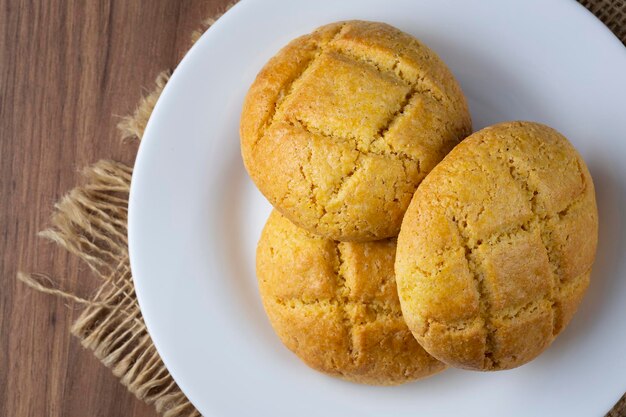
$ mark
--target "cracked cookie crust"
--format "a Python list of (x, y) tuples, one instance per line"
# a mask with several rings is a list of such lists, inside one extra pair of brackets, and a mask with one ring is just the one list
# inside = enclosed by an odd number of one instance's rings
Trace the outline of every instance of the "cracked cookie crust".
[(330, 239), (344, 241), (366, 241), (396, 236), (406, 209), (417, 186), (426, 175), (457, 143), (471, 132), (471, 122), (465, 99), (456, 81), (444, 63), (429, 49), (414, 38), (386, 24), (360, 21), (347, 21), (324, 26), (312, 33), (294, 40), (269, 61), (257, 76), (246, 97), (241, 117), (240, 132), (243, 161), (252, 179), (276, 209), (300, 227)]
[(355, 382), (379, 385), (394, 385), (429, 376), (444, 369), (444, 365), (425, 352), (418, 344), (403, 320), (396, 289), (393, 269), (396, 245), (395, 238), (364, 243), (338, 242), (316, 236), (296, 226), (274, 209), (267, 222), (257, 248), (257, 277), (264, 306), (271, 323), (282, 342), (308, 365), (319, 371)]
[(549, 346), (573, 316), (587, 288), (597, 245), (598, 221), (593, 181), (584, 162), (566, 138), (547, 126), (529, 122), (508, 122), (487, 128), (473, 134), (456, 147), (422, 182), (407, 211), (398, 240), (398, 248), (395, 268), (402, 311), (409, 327), (422, 346), (435, 357), (451, 366), (477, 370), (497, 370), (514, 368), (533, 359)]

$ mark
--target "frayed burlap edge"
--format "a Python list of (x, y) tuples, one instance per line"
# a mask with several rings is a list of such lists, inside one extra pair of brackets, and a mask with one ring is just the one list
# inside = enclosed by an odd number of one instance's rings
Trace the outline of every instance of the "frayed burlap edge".
[[(80, 339), (82, 345), (93, 351), (94, 355), (118, 377), (123, 385), (141, 400), (154, 405), (158, 413), (166, 417), (196, 417), (200, 415), (179, 388), (162, 362), (149, 336), (138, 305), (131, 276), (128, 252), (127, 229), (128, 200), (129, 196), (132, 168), (117, 162), (102, 160), (83, 170), (84, 184), (72, 190), (56, 205), (50, 228), (40, 233), (42, 237), (52, 241), (83, 260), (103, 283), (92, 298), (86, 299), (56, 288), (56, 282), (43, 274), (32, 274), (18, 273), (18, 279), (38, 291), (67, 298), (86, 306), (71, 328), (71, 333)], [(141, 139), (152, 111), (170, 76), (170, 71), (164, 71), (156, 78), (154, 90), (142, 99), (132, 115), (123, 118), (118, 125), (123, 140)], [(192, 34), (192, 44), (226, 11), (236, 3), (231, 3), (215, 16), (202, 21), (202, 26)]]
[(41, 291), (70, 298), (87, 305), (71, 328), (71, 333), (80, 339), (82, 345), (91, 350), (98, 359), (105, 364), (129, 391), (148, 404), (153, 404), (158, 412), (168, 417), (184, 417), (201, 416), (179, 389), (162, 362), (149, 336), (142, 318), (135, 294), (130, 271), (127, 246), (127, 207), (132, 169), (120, 163), (103, 160), (84, 170), (85, 184), (73, 190), (57, 204), (51, 228), (41, 233), (42, 237), (51, 240), (82, 259), (102, 282), (98, 291), (89, 301), (52, 287), (52, 283), (45, 276), (20, 274), (19, 279)]
[[(179, 389), (162, 362), (148, 334), (139, 309), (130, 272), (127, 245), (127, 209), (132, 169), (124, 164), (103, 160), (84, 170), (85, 184), (74, 189), (57, 204), (51, 221), (52, 227), (40, 234), (82, 259), (103, 283), (95, 294), (89, 301), (52, 287), (53, 283), (44, 276), (20, 274), (19, 279), (38, 290), (71, 299), (87, 305), (71, 328), (71, 333), (80, 339), (82, 345), (91, 350), (98, 359), (105, 364), (129, 391), (148, 404), (153, 404), (158, 412), (168, 417), (184, 417), (201, 416)], [(136, 119), (138, 125), (146, 122)]]
[(155, 86), (154, 90), (143, 98), (132, 115), (123, 117), (121, 122), (117, 126), (120, 131), (123, 140), (141, 139), (146, 127), (147, 123), (156, 103), (170, 76), (170, 71), (164, 71), (158, 75), (155, 81)]
[[(39, 291), (63, 297), (85, 305), (85, 309), (71, 327), (71, 332), (80, 339), (83, 346), (93, 351), (95, 356), (109, 368), (131, 392), (146, 403), (154, 405), (157, 411), (166, 417), (191, 417), (200, 415), (178, 387), (163, 364), (148, 334), (137, 303), (129, 265), (127, 239), (127, 209), (132, 168), (116, 162), (102, 160), (84, 170), (84, 185), (75, 188), (57, 204), (51, 221), (52, 227), (40, 234), (82, 259), (103, 283), (92, 298), (84, 299), (55, 287), (55, 282), (43, 274), (18, 274), (18, 279)], [(141, 100), (133, 115), (124, 117), (118, 125), (124, 139), (141, 139), (151, 113), (171, 73), (165, 70), (157, 77), (155, 89)], [(597, 16), (626, 44), (626, 0), (580, 0), (580, 2)], [(196, 41), (234, 2), (226, 7), (217, 16), (206, 19), (199, 30), (192, 33), (192, 42)], [(626, 417), (626, 393), (606, 416), (611, 417)]]

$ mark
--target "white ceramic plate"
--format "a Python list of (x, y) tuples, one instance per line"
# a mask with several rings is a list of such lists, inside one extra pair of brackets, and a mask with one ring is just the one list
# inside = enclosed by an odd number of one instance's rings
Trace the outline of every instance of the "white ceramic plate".
[[(626, 390), (626, 98), (626, 48), (597, 20), (575, 1), (327, 0), (243, 0), (206, 32), (179, 66), (159, 100), (146, 131), (136, 163), (131, 192), (129, 228), (131, 262), (140, 305), (150, 333), (168, 369), (187, 396), (205, 416), (433, 416), (602, 416)], [(450, 370), (429, 379), (391, 388), (361, 386), (321, 375), (307, 368), (279, 342), (268, 323), (259, 298), (254, 271), (255, 246), (270, 207), (252, 184), (241, 165), (238, 124), (243, 95), (266, 60), (288, 41), (323, 24), (342, 19), (382, 20), (418, 37), (435, 50), (453, 70), (469, 100), (475, 129), (512, 118), (544, 122), (561, 131), (574, 143), (588, 163), (595, 182), (600, 213), (600, 245), (589, 291), (571, 325), (541, 357), (526, 366), (506, 372), (481, 373)]]

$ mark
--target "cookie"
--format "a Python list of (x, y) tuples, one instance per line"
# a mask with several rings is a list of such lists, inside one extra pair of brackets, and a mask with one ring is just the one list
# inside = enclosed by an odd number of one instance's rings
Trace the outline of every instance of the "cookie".
[(403, 320), (396, 289), (393, 270), (396, 244), (394, 239), (363, 243), (337, 242), (316, 236), (296, 226), (274, 209), (267, 222), (258, 245), (257, 254), (257, 272), (259, 287), (265, 309), (274, 329), (284, 344), (309, 366), (319, 371), (359, 383), (382, 385), (394, 385), (429, 376), (444, 369), (444, 365), (425, 352), (414, 338)]
[(244, 163), (253, 181), (274, 207), (298, 226), (329, 239), (345, 241), (365, 241), (397, 236), (404, 213), (418, 184), (452, 147), (471, 132), (471, 121), (465, 99), (454, 77), (437, 55), (413, 37), (383, 23), (349, 21), (330, 24), (291, 42), (265, 65), (250, 88), (244, 103), (240, 124), (241, 149)]
[(565, 137), (547, 126), (529, 122), (508, 122), (484, 129), (463, 140), (422, 182), (407, 211), (398, 240), (396, 267), (399, 296), (407, 324), (421, 345), (436, 358), (454, 367), (478, 370), (496, 370), (513, 368), (531, 360), (546, 349), (572, 318), (588, 286), (597, 243), (598, 221), (593, 182), (585, 163)]

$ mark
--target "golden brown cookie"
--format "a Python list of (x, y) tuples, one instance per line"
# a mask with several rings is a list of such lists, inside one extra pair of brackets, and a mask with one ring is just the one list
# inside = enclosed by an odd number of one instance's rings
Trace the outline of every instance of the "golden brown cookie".
[(356, 382), (380, 385), (394, 385), (431, 375), (444, 369), (444, 365), (427, 354), (418, 344), (404, 322), (397, 295), (393, 269), (396, 243), (394, 239), (363, 243), (336, 242), (318, 237), (297, 227), (274, 209), (264, 229), (257, 250), (257, 273), (260, 290), (265, 309), (273, 327), (285, 345), (311, 367), (322, 372)]
[(398, 241), (396, 267), (399, 295), (405, 319), (416, 338), (429, 353), (451, 366), (477, 370), (509, 369), (526, 363), (541, 353), (567, 324), (575, 312), (587, 288), (597, 243), (598, 222), (594, 186), (585, 163), (566, 138), (547, 126), (528, 122), (509, 122), (489, 127), (471, 135), (453, 150), (424, 180), (415, 194), (404, 219)]
[(299, 226), (327, 238), (345, 241), (365, 241), (397, 236), (404, 213), (418, 184), (452, 147), (471, 132), (471, 120), (463, 94), (452, 74), (436, 54), (411, 36), (383, 23), (350, 21), (330, 24), (291, 42), (269, 61), (259, 74), (248, 92), (242, 111), (240, 131), (243, 160), (252, 179), (276, 209)]

